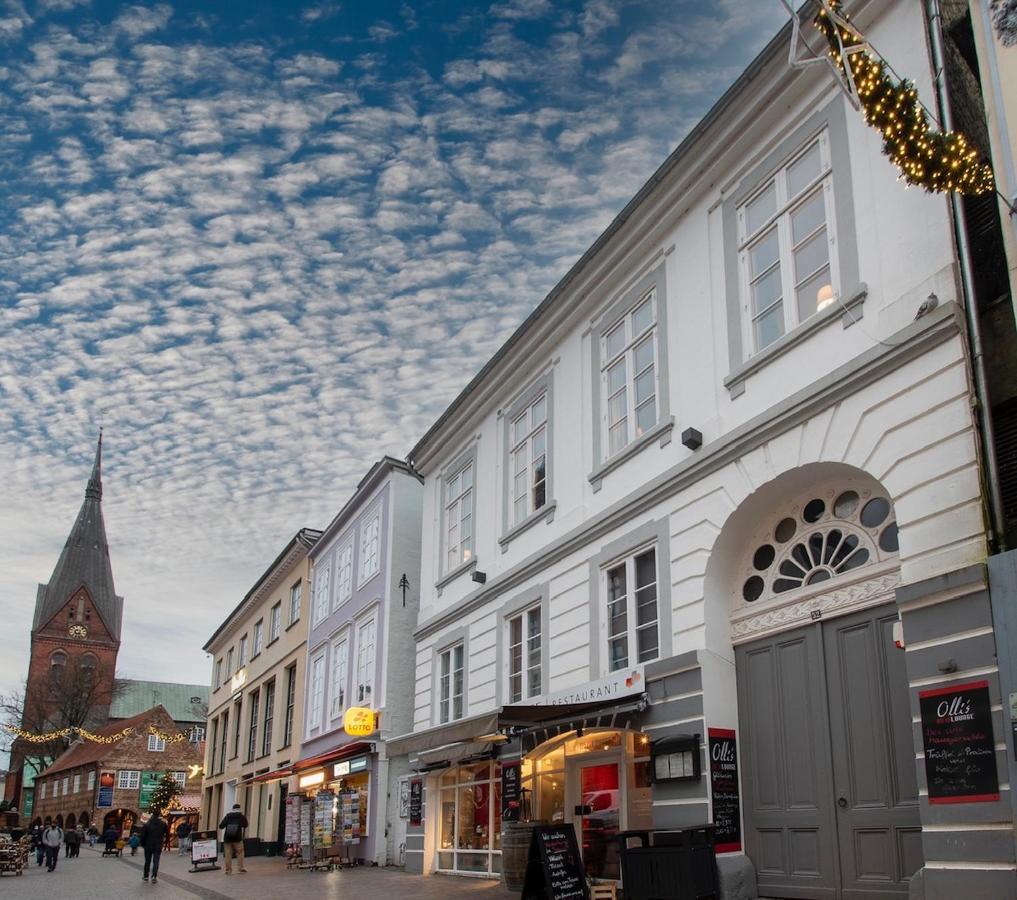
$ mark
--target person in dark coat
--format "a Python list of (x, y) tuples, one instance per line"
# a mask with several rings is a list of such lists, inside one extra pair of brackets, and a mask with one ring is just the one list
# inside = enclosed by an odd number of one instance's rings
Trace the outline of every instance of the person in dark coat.
[(116, 844), (120, 837), (120, 832), (112, 824), (103, 832), (102, 839), (105, 845), (104, 855), (113, 855), (117, 854)]
[(238, 868), (241, 873), (248, 872), (244, 866), (244, 831), (248, 826), (248, 822), (241, 810), (240, 803), (235, 803), (230, 813), (226, 814), (219, 824), (219, 828), (223, 830), (224, 866), (225, 875), (232, 875), (232, 860), (235, 855), (238, 860)]
[(159, 811), (154, 811), (149, 819), (141, 829), (140, 838), (144, 854), (143, 881), (148, 882), (151, 873), (151, 883), (156, 884), (161, 855), (169, 827), (167, 822), (161, 815)]

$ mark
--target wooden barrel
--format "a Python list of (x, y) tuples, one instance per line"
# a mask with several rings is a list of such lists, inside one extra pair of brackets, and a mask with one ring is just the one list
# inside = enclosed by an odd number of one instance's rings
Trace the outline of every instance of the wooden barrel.
[(544, 824), (540, 822), (504, 822), (502, 838), (502, 882), (509, 891), (518, 892), (523, 886), (527, 860), (531, 838), (531, 831), (534, 826)]

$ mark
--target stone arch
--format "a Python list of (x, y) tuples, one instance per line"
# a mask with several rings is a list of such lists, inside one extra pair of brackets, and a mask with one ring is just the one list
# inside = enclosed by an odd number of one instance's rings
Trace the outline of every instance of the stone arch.
[(78, 822), (82, 827), (87, 829), (90, 823), (90, 816), (88, 811), (82, 811), (78, 817)]
[(62, 814), (57, 814), (53, 820), (55, 824), (61, 828), (65, 827), (64, 826), (64, 818)]
[(74, 813), (69, 813), (65, 821), (64, 827), (69, 830), (75, 828), (77, 823), (76, 817)]

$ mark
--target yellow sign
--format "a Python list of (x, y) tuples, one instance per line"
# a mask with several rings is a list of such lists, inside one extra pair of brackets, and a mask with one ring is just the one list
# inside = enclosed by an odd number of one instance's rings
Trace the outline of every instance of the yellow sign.
[(346, 710), (344, 717), (344, 729), (350, 736), (367, 736), (377, 731), (377, 715), (375, 711), (368, 708), (358, 707), (353, 707)]

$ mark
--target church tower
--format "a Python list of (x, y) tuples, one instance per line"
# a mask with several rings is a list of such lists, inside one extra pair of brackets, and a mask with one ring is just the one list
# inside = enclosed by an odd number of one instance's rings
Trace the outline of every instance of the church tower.
[[(84, 500), (48, 584), (39, 584), (31, 633), (31, 655), (26, 685), (22, 729), (36, 733), (76, 724), (93, 730), (107, 721), (114, 688), (115, 669), (121, 634), (123, 600), (115, 591), (102, 508), (102, 435), (100, 431), (92, 472), (86, 486)], [(34, 773), (24, 765), (34, 755), (20, 739), (12, 748), (10, 772), (7, 783), (7, 799), (21, 808), (31, 798), (19, 796), (29, 787)]]

